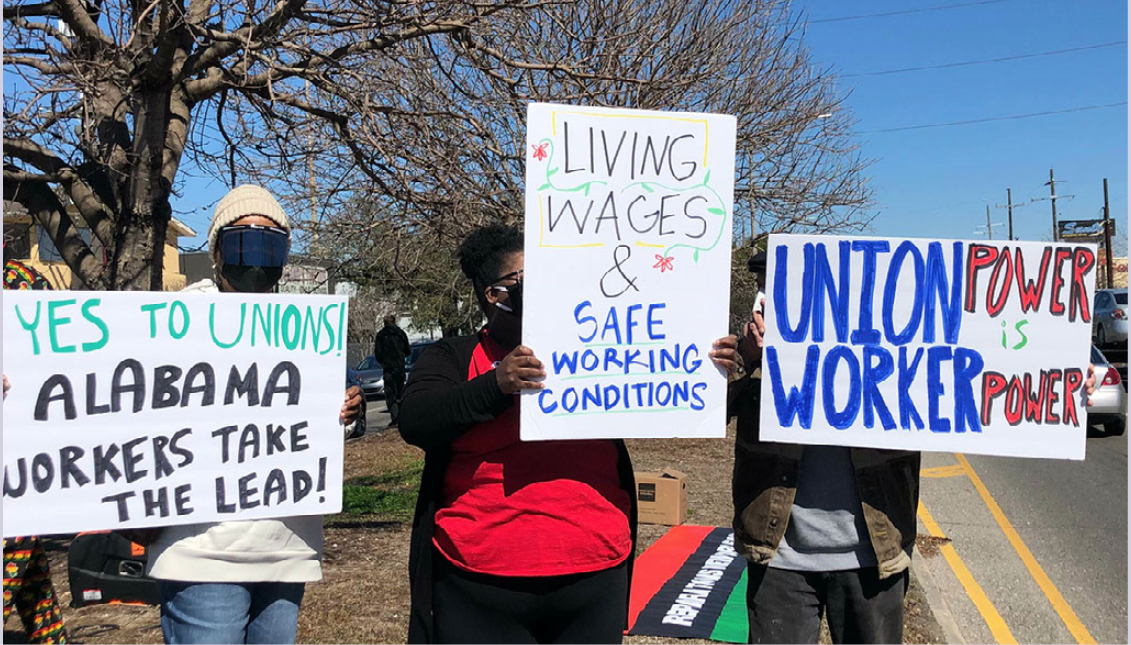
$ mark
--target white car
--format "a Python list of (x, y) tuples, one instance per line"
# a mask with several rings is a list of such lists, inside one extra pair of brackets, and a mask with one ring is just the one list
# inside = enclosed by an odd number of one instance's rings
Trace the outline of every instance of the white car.
[(1119, 372), (1109, 363), (1100, 350), (1093, 345), (1091, 359), (1095, 367), (1097, 386), (1095, 393), (1091, 397), (1092, 405), (1088, 407), (1088, 425), (1102, 425), (1106, 435), (1123, 435), (1126, 428), (1127, 406), (1127, 396)]
[(1125, 344), (1128, 339), (1128, 293), (1126, 288), (1098, 290), (1095, 295), (1093, 310), (1093, 336), (1094, 344), (1101, 348), (1116, 344)]

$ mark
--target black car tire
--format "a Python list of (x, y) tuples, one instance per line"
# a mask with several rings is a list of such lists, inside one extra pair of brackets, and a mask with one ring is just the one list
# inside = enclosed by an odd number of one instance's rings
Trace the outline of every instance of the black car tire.
[(1097, 328), (1096, 342), (1096, 346), (1101, 349), (1105, 348), (1107, 344), (1106, 333), (1102, 324)]
[(1105, 423), (1103, 427), (1106, 436), (1121, 436), (1125, 434), (1126, 428), (1126, 417), (1118, 420)]
[(358, 421), (352, 433), (346, 439), (354, 439), (359, 438), (365, 435), (367, 430), (367, 403), (363, 395), (361, 409)]

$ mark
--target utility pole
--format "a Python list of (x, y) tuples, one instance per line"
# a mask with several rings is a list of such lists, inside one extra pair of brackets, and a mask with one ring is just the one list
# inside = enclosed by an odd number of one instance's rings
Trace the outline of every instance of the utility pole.
[[(1002, 226), (1002, 224), (993, 224), (991, 221), (990, 209), (990, 205), (986, 203), (986, 224), (985, 228), (989, 240), (993, 241), (992, 230), (994, 226)], [(978, 226), (980, 227), (975, 227), (975, 234), (979, 233), (982, 227)]]
[(1007, 205), (995, 205), (995, 207), (1008, 209), (1008, 218), (1009, 240), (1012, 241), (1016, 239), (1014, 235), (1012, 212), (1014, 207), (1020, 208), (1027, 204), (1012, 204), (1011, 188), (1007, 188)]
[(1008, 220), (1008, 227), (1009, 240), (1012, 241), (1014, 240), (1013, 226), (1012, 209), (1011, 189), (1007, 187), (1007, 198)]
[(1031, 201), (1038, 201), (1046, 199), (1050, 200), (1052, 205), (1052, 212), (1053, 240), (1059, 242), (1059, 237), (1056, 202), (1057, 199), (1066, 199), (1074, 197), (1074, 195), (1057, 195), (1055, 192), (1055, 181), (1053, 173), (1053, 168), (1049, 170), (1050, 181), (1044, 184), (1050, 186), (1050, 197), (1046, 198), (1035, 199)]
[(1108, 289), (1114, 287), (1113, 278), (1113, 265), (1112, 250), (1111, 246), (1112, 242), (1112, 224), (1110, 217), (1108, 195), (1108, 181), (1106, 177), (1103, 179), (1104, 199), (1104, 233), (1106, 256), (1106, 285)]
[(1059, 242), (1059, 235), (1057, 218), (1056, 205), (1055, 182), (1053, 175), (1053, 169), (1050, 168), (1050, 179), (1047, 185), (1050, 185), (1050, 199), (1052, 207), (1052, 216), (1053, 238), (1054, 242)]

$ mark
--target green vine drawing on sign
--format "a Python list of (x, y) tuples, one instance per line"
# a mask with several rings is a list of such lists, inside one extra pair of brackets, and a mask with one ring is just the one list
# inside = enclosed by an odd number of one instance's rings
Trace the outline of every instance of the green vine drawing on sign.
[(678, 248), (694, 249), (693, 260), (698, 263), (700, 252), (708, 252), (714, 249), (721, 240), (725, 227), (725, 212), (724, 203), (720, 195), (708, 185), (711, 173), (710, 169), (705, 173), (702, 183), (680, 189), (653, 182), (635, 182), (625, 187), (622, 193), (638, 185), (650, 193), (655, 192), (654, 186), (673, 192), (680, 193), (699, 188), (706, 188), (718, 201), (718, 207), (707, 207), (707, 212), (720, 218), (717, 235), (714, 241), (708, 246), (696, 246), (692, 244), (684, 243), (673, 244), (665, 249), (663, 253), (665, 257)]
[[(622, 194), (637, 186), (649, 193), (655, 192), (655, 187), (677, 193), (682, 193), (694, 189), (703, 188), (710, 192), (717, 201), (718, 206), (711, 206), (706, 209), (707, 214), (719, 217), (717, 234), (713, 242), (707, 246), (698, 246), (687, 243), (677, 243), (666, 248), (663, 253), (664, 258), (677, 249), (682, 248), (693, 249), (693, 261), (698, 263), (701, 252), (708, 252), (717, 247), (725, 232), (726, 213), (724, 201), (718, 193), (708, 185), (711, 174), (709, 169), (705, 174), (701, 183), (683, 188), (677, 188), (654, 182), (635, 182), (626, 186), (621, 192)], [(562, 187), (554, 184), (553, 176), (561, 169), (552, 165), (554, 159), (555, 149), (552, 139), (544, 138), (533, 146), (535, 150), (534, 158), (538, 160), (545, 159), (545, 181), (536, 191), (552, 190), (565, 193), (582, 192), (587, 197), (594, 186), (607, 186), (608, 182), (597, 180), (591, 180), (570, 188)]]
[(607, 182), (595, 180), (584, 183), (572, 188), (565, 188), (554, 185), (551, 177), (558, 172), (559, 167), (551, 167), (554, 157), (554, 148), (552, 140), (548, 138), (544, 138), (539, 143), (535, 150), (543, 151), (548, 148), (546, 163), (545, 183), (537, 188), (539, 192), (544, 190), (551, 189), (561, 192), (575, 192), (584, 191), (584, 195), (587, 197), (592, 186), (597, 185), (607, 185)]

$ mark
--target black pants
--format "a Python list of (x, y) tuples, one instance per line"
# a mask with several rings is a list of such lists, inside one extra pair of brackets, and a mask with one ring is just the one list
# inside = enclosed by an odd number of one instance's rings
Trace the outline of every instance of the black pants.
[(386, 370), (383, 374), (384, 389), (387, 409), (390, 414), (391, 419), (391, 423), (396, 423), (399, 415), (399, 408), (400, 400), (403, 394), (406, 378), (405, 372), (398, 370)]
[(903, 602), (909, 580), (908, 570), (880, 581), (876, 567), (836, 572), (806, 572), (790, 571), (748, 564), (747, 603), (750, 627), (749, 643), (818, 643), (821, 615), (825, 613), (833, 643), (901, 643), (903, 628)]
[(434, 583), (433, 588), (433, 612), (438, 643), (621, 643), (627, 616), (627, 562), (601, 572), (553, 577), (502, 577), (469, 573), (456, 568), (443, 556), (433, 550)]

